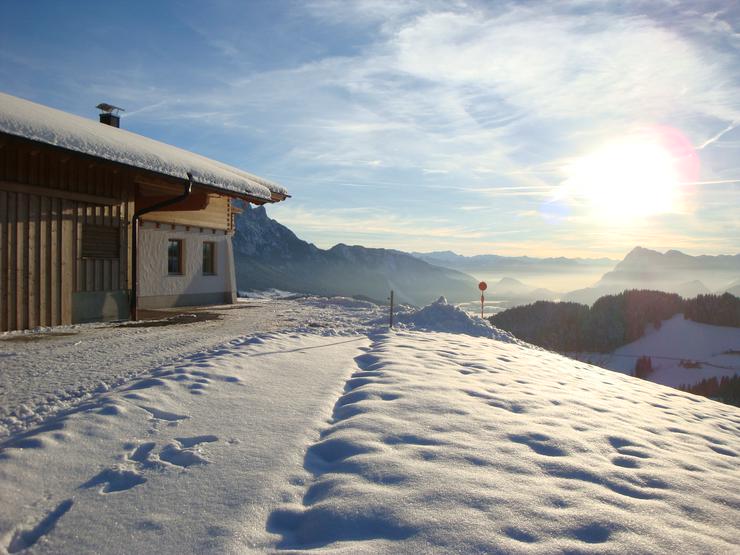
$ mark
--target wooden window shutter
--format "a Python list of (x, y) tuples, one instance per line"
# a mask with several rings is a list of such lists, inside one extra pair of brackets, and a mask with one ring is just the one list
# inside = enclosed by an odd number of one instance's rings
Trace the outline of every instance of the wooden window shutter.
[(120, 255), (120, 227), (114, 227), (84, 224), (82, 228), (81, 258), (110, 259), (118, 259)]

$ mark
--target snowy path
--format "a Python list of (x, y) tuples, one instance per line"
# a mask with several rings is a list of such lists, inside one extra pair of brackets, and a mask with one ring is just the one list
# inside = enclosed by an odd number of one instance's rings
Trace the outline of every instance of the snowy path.
[(200, 321), (196, 323), (153, 327), (145, 322), (136, 325), (98, 324), (54, 328), (50, 334), (7, 334), (0, 336), (0, 438), (25, 429), (42, 421), (60, 410), (73, 406), (111, 386), (119, 385), (153, 368), (210, 348), (237, 337), (279, 330), (309, 329), (315, 333), (322, 333), (327, 322), (340, 326), (339, 332), (356, 333), (359, 321), (351, 314), (330, 303), (307, 299), (295, 301), (271, 300), (242, 302), (233, 307), (219, 308), (212, 307), (204, 311), (218, 319)]
[(165, 366), (124, 389), (102, 393), (69, 414), (51, 420), (26, 435), (15, 436), (0, 451), (0, 549), (13, 553), (30, 546), (38, 553), (146, 553), (243, 552), (248, 548), (262, 549), (275, 543), (264, 527), (270, 510), (300, 494), (307, 472), (302, 469), (305, 446), (318, 437), (347, 378), (356, 368), (354, 359), (369, 342), (365, 336), (337, 337), (280, 334), (247, 340), (235, 340), (221, 348), (191, 356), (177, 364)]

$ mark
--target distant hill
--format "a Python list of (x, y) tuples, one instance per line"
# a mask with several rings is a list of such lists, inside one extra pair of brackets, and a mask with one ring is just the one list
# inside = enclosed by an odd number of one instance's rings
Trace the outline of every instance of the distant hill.
[[(717, 283), (725, 283), (740, 275), (740, 254), (711, 256), (707, 255), (691, 256), (676, 250), (670, 250), (664, 253), (640, 247), (636, 247), (609, 272), (605, 273), (599, 281), (592, 287), (571, 291), (563, 296), (563, 300), (591, 304), (601, 296), (617, 293), (630, 289), (650, 289), (676, 293), (686, 298), (708, 293), (717, 287)], [(736, 282), (718, 292), (728, 291), (737, 293), (736, 286), (740, 284)]]
[(727, 292), (732, 294), (740, 298), (740, 279), (738, 279), (724, 287), (718, 289), (717, 293), (722, 293)]
[(533, 287), (511, 277), (505, 277), (495, 283), (489, 284), (487, 293), (496, 297), (514, 301), (517, 300), (553, 300), (558, 297), (558, 293), (542, 288)]
[(700, 295), (691, 299), (683, 299), (674, 293), (646, 290), (629, 290), (618, 294), (600, 297), (592, 306), (570, 302), (555, 302), (540, 301), (524, 306), (520, 306), (497, 313), (490, 318), (491, 323), (499, 328), (513, 333), (516, 337), (546, 348), (559, 351), (574, 351), (606, 353), (641, 338), (648, 323), (660, 327), (660, 322), (682, 312), (687, 319), (703, 324), (740, 328), (740, 299), (728, 293), (720, 295)]
[[(653, 371), (646, 376), (648, 380), (677, 388), (682, 385), (691, 386), (706, 379), (726, 377), (731, 377), (737, 373), (740, 368), (740, 357), (731, 353), (740, 343), (740, 328), (717, 326), (694, 322), (678, 314), (661, 322), (659, 327), (648, 325), (643, 335), (632, 342), (617, 348), (611, 355), (577, 354), (576, 358), (630, 375), (634, 374), (636, 362), (640, 356), (650, 355)], [(682, 361), (698, 361), (692, 365)]]
[(248, 206), (236, 219), (236, 230), (233, 240), (238, 290), (274, 288), (302, 293), (329, 295), (361, 296), (382, 301), (387, 298), (393, 288), (397, 301), (417, 305), (428, 304), (443, 294), (452, 302), (464, 302), (477, 298), (477, 280), (464, 273), (434, 265), (402, 252), (388, 249), (377, 249), (339, 244), (325, 251), (299, 238), (287, 227), (268, 217), (264, 207), (252, 208)]

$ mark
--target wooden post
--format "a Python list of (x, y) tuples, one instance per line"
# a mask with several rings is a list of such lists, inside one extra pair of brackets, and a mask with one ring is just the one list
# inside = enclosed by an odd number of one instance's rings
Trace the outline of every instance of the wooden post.
[(394, 297), (394, 292), (395, 291), (391, 290), (390, 295), (390, 305), (389, 324), (389, 328), (392, 329), (393, 327), (393, 319)]

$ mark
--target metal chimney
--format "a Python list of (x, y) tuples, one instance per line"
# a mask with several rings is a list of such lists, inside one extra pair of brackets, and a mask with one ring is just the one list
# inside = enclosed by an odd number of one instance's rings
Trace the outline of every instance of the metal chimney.
[(106, 124), (116, 128), (120, 127), (120, 112), (125, 110), (107, 103), (101, 103), (96, 106), (101, 112), (99, 115), (100, 123)]

